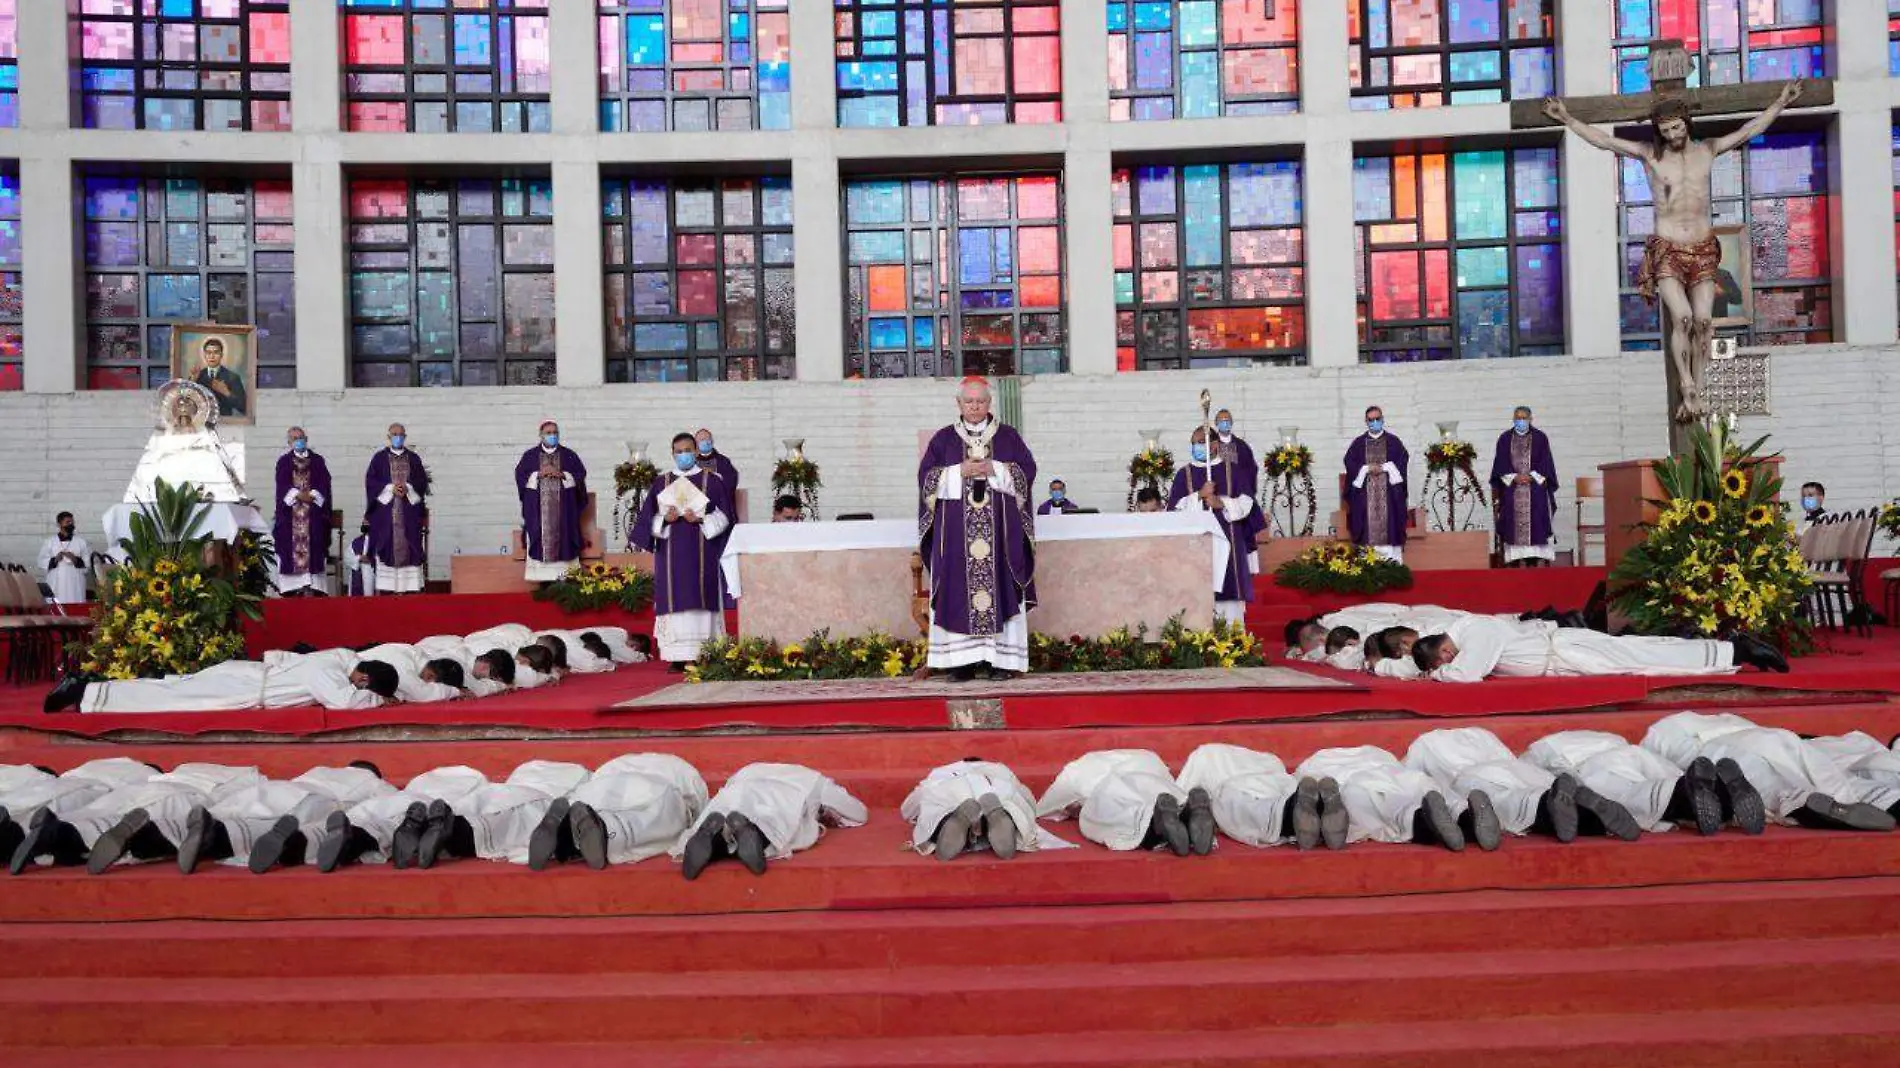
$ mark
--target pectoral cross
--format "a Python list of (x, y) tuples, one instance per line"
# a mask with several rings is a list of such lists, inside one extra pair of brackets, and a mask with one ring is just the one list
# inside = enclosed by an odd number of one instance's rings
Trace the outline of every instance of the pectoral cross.
[[(1710, 179), (1715, 158), (1764, 131), (1790, 105), (1820, 106), (1833, 103), (1832, 80), (1758, 82), (1693, 89), (1686, 88), (1694, 63), (1679, 40), (1655, 40), (1649, 45), (1651, 92), (1512, 102), (1512, 126), (1519, 129), (1564, 125), (1590, 145), (1642, 163), (1649, 178), (1654, 200), (1655, 233), (1644, 253), (1645, 295), (1653, 290), (1662, 305), (1672, 453), (1688, 451), (1692, 425), (1735, 412), (1732, 397), (1712, 405), (1708, 368), (1716, 344), (1713, 312), (1721, 263), (1710, 207)], [(1731, 134), (1695, 140), (1688, 125), (1695, 117), (1757, 113)], [(1595, 129), (1595, 124), (1639, 122), (1652, 122), (1658, 135), (1653, 142), (1629, 141)]]

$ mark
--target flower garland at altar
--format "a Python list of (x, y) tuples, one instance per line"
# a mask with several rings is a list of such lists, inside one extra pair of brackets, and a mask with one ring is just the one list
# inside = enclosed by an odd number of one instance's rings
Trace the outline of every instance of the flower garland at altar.
[[(1281, 537), (1310, 537), (1314, 529), (1316, 514), (1316, 495), (1312, 478), (1313, 452), (1305, 445), (1294, 442), (1280, 444), (1270, 451), (1263, 462), (1263, 468), (1272, 486), (1267, 503), (1267, 515)], [(1281, 512), (1285, 514), (1285, 524), (1281, 523)]]
[(646, 494), (658, 477), (657, 467), (646, 458), (643, 447), (634, 451), (634, 457), (617, 465), (613, 471), (616, 496), (614, 514), (613, 545), (624, 546), (627, 542), (629, 534), (628, 526), (643, 504)]
[(534, 591), (534, 600), (552, 603), (568, 614), (616, 608), (629, 612), (642, 612), (651, 606), (654, 582), (651, 574), (630, 568), (617, 568), (601, 562), (574, 565), (561, 578)]
[[(688, 682), (817, 680), (895, 678), (925, 666), (928, 646), (923, 640), (900, 640), (884, 634), (834, 639), (821, 630), (801, 642), (780, 644), (760, 638), (721, 638), (703, 646), (699, 659), (687, 668)], [(1034, 673), (1059, 673), (1261, 667), (1268, 663), (1260, 641), (1243, 627), (1218, 623), (1205, 630), (1189, 629), (1178, 615), (1166, 623), (1153, 641), (1145, 625), (1118, 628), (1096, 639), (1074, 635), (1064, 638), (1037, 633), (1030, 638), (1030, 670)]]
[(1276, 568), (1274, 575), (1277, 585), (1301, 591), (1346, 594), (1371, 594), (1393, 589), (1409, 588), (1413, 582), (1412, 572), (1406, 565), (1380, 556), (1369, 547), (1357, 546), (1345, 541), (1332, 541), (1314, 545)]
[(1472, 443), (1450, 436), (1456, 423), (1441, 424), (1441, 438), (1428, 446), (1425, 453), (1427, 472), (1421, 495), (1428, 512), (1430, 530), (1450, 532), (1480, 529), (1482, 520), (1489, 521), (1484, 484), (1475, 471), (1477, 449)]
[(1759, 453), (1767, 437), (1738, 449), (1720, 422), (1713, 431), (1699, 426), (1692, 429), (1690, 451), (1656, 464), (1655, 473), (1665, 499), (1652, 502), (1660, 511), (1640, 544), (1626, 552), (1611, 574), (1613, 604), (1638, 633), (1726, 638), (1743, 631), (1795, 652), (1807, 648), (1809, 627), (1799, 608), (1812, 583), (1793, 529), (1778, 498), (1782, 482)]
[(121, 542), (127, 560), (106, 574), (94, 612), (95, 628), (80, 658), (80, 672), (113, 681), (189, 673), (243, 655), (242, 619), (262, 619), (261, 604), (278, 561), (270, 537), (244, 533), (231, 548), (228, 569), (213, 537), (205, 532), (198, 488), (190, 483), (173, 486), (160, 479), (155, 486), (155, 501), (143, 503), (130, 520), (131, 536)]
[(1155, 442), (1133, 456), (1128, 467), (1129, 478), (1126, 505), (1128, 511), (1133, 512), (1138, 491), (1144, 488), (1152, 489), (1163, 497), (1164, 503), (1175, 473), (1175, 461), (1171, 452)]

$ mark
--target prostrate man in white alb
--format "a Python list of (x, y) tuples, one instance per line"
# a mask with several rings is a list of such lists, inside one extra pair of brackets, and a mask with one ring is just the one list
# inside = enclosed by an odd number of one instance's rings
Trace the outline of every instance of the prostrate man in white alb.
[(445, 804), (431, 812), (434, 803), (458, 800), (490, 783), (485, 774), (466, 766), (446, 766), (412, 777), (401, 791), (374, 796), (327, 817), (323, 841), (317, 852), (319, 872), (328, 873), (357, 862), (378, 863), (391, 860), (397, 869), (418, 867), (422, 838), (433, 826), (438, 844), (447, 838), (452, 812)]
[(27, 829), (43, 809), (55, 817), (62, 817), (81, 808), (116, 788), (144, 782), (162, 772), (157, 766), (122, 757), (95, 759), (58, 775), (34, 766), (8, 765), (4, 776), (0, 776), (0, 857), (12, 858), (23, 840)]
[(611, 759), (565, 797), (554, 800), (531, 836), (527, 865), (534, 870), (578, 857), (594, 870), (602, 870), (610, 864), (630, 864), (663, 854), (692, 826), (708, 803), (708, 789), (698, 770), (678, 756), (640, 752)]
[(1766, 671), (1787, 672), (1787, 661), (1778, 651), (1751, 636), (1739, 633), (1730, 641), (1638, 636), (1613, 636), (1589, 630), (1555, 627), (1543, 622), (1511, 622), (1491, 617), (1471, 616), (1450, 624), (1443, 634), (1424, 636), (1413, 644), (1412, 655), (1419, 669), (1435, 681), (1469, 683), (1492, 677), (1599, 676), (1707, 676), (1731, 674), (1744, 664)]
[(988, 851), (1007, 861), (1018, 852), (1071, 846), (1036, 824), (1035, 799), (1007, 766), (973, 757), (934, 768), (911, 792), (900, 806), (900, 815), (913, 826), (912, 847), (945, 862), (967, 852)]
[(1455, 793), (1448, 799), (1432, 778), (1406, 767), (1388, 751), (1374, 746), (1324, 748), (1308, 757), (1293, 773), (1299, 778), (1335, 779), (1348, 815), (1347, 841), (1436, 844), (1461, 853), (1466, 846), (1468, 826), (1483, 848), (1494, 848), (1500, 830), (1495, 814), (1487, 803), (1474, 812), (1469, 824), (1464, 819), (1469, 798)]
[(1075, 815), (1081, 834), (1114, 851), (1167, 848), (1177, 856), (1206, 855), (1214, 848), (1215, 822), (1207, 790), (1182, 788), (1158, 755), (1148, 750), (1106, 750), (1089, 753), (1068, 763), (1037, 803), (1037, 816), (1061, 820)]
[(190, 762), (140, 782), (118, 787), (61, 816), (46, 808), (35, 814), (9, 868), (16, 875), (41, 858), (49, 858), (55, 866), (85, 865), (95, 875), (120, 862), (145, 862), (174, 858), (188, 833), (190, 812), (262, 781), (256, 768)]
[(356, 761), (344, 767), (315, 767), (288, 781), (260, 780), (224, 794), (206, 804), (194, 807), (187, 816), (184, 838), (177, 845), (178, 866), (185, 875), (193, 873), (200, 861), (226, 862), (247, 867), (253, 874), (263, 874), (278, 865), (295, 866), (315, 859), (323, 846), (330, 816), (373, 797), (395, 793), (395, 788), (383, 780), (379, 768), (367, 761)]
[(734, 857), (753, 874), (762, 876), (769, 860), (782, 860), (817, 843), (827, 827), (856, 827), (869, 820), (865, 804), (820, 772), (799, 765), (759, 763), (739, 768), (710, 801), (694, 826), (678, 838), (668, 853), (681, 860), (686, 879), (695, 880), (712, 861)]
[(86, 603), (86, 579), (91, 550), (85, 539), (76, 535), (76, 525), (72, 512), (62, 511), (56, 517), (57, 532), (43, 543), (36, 559), (54, 603), (62, 605), (82, 605)]
[(1719, 765), (1730, 760), (1760, 796), (1768, 819), (1783, 824), (1821, 829), (1893, 831), (1900, 808), (1900, 788), (1849, 774), (1823, 749), (1789, 730), (1760, 727), (1734, 714), (1707, 715), (1685, 712), (1666, 717), (1649, 728), (1642, 745), (1678, 766), (1686, 767), (1696, 758), (1705, 758)]
[(1176, 782), (1192, 796), (1197, 791), (1206, 792), (1215, 826), (1228, 837), (1251, 846), (1264, 847), (1291, 841), (1303, 852), (1323, 843), (1330, 849), (1345, 848), (1349, 817), (1337, 782), (1330, 778), (1296, 777), (1288, 773), (1280, 759), (1272, 754), (1218, 742), (1200, 745), (1185, 761)]
[(532, 838), (557, 800), (566, 797), (591, 778), (592, 771), (578, 764), (531, 759), (517, 767), (503, 783), (485, 783), (465, 792), (457, 790), (432, 800), (426, 808), (426, 824), (418, 844), (417, 867), (428, 869), (444, 858), (456, 857), (528, 863)]
[(1630, 842), (1640, 836), (1640, 828), (1628, 810), (1565, 774), (1555, 774), (1527, 760), (1520, 759), (1490, 731), (1474, 727), (1431, 730), (1413, 739), (1404, 760), (1406, 766), (1427, 775), (1453, 795), (1466, 795), (1472, 811), (1489, 804), (1503, 832), (1519, 837), (1540, 829), (1563, 843), (1574, 839), (1581, 829), (1600, 831)]
[(316, 704), (332, 710), (368, 710), (395, 700), (400, 679), (396, 669), (379, 661), (363, 659), (349, 649), (303, 655), (290, 654), (273, 664), (254, 661), (226, 661), (192, 674), (157, 679), (87, 682), (83, 676), (71, 675), (49, 693), (43, 705), (47, 714), (73, 708), (85, 713), (220, 712), (286, 708)]
[(1530, 744), (1523, 758), (1556, 775), (1573, 775), (1582, 785), (1623, 806), (1644, 832), (1670, 831), (1676, 824), (1689, 824), (1704, 836), (1716, 834), (1731, 819), (1747, 833), (1760, 834), (1764, 819), (1761, 799), (1731, 761), (1718, 771), (1713, 761), (1697, 756), (1683, 769), (1615, 734), (1601, 731), (1579, 730), (1553, 733)]

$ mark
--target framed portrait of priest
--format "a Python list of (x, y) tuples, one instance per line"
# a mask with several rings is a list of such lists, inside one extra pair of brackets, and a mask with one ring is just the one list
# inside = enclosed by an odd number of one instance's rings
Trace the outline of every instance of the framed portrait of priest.
[(251, 425), (254, 421), (252, 406), (256, 391), (255, 327), (247, 325), (199, 323), (173, 325), (170, 359), (172, 377), (189, 381), (208, 389), (217, 401), (220, 425)]
[(1716, 290), (1712, 312), (1712, 322), (1717, 329), (1745, 329), (1753, 326), (1754, 316), (1752, 281), (1752, 245), (1747, 228), (1739, 225), (1724, 225), (1713, 228), (1721, 251), (1721, 259), (1716, 272)]

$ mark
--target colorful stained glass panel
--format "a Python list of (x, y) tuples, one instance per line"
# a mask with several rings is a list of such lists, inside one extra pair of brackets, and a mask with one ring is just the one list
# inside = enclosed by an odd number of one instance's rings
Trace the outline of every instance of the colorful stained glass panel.
[(1543, 97), (1556, 91), (1554, 0), (1348, 0), (1350, 105), (1356, 110), (1379, 110), (1507, 101)]
[(1057, 122), (1061, 120), (1060, 0), (833, 0), (839, 125), (843, 127), (877, 127)]
[(790, 0), (598, 0), (601, 85), (601, 129), (612, 132), (635, 132), (779, 129), (790, 127)]
[(1709, 86), (1827, 75), (1824, 0), (1615, 0), (1615, 58), (1617, 83), (1622, 93), (1646, 92), (1651, 86), (1647, 69), (1648, 42), (1653, 39), (1681, 39), (1695, 61), (1690, 86)]
[(7, 161), (0, 164), (0, 392), (23, 389), (23, 285), (20, 223), (21, 215), (20, 185), (17, 162)]
[[(288, 0), (79, 0), (76, 13), (80, 124), (87, 128), (175, 130), (290, 130), (290, 17)], [(11, 56), (14, 0), (8, 0), (0, 21)], [(0, 91), (11, 97), (17, 87), (11, 66), (0, 73)]]
[(547, 132), (551, 129), (548, 0), (410, 0), (342, 0), (345, 116), (347, 130), (417, 132)]
[(1298, 108), (1298, 0), (1108, 0), (1110, 118), (1120, 121), (1294, 113)]
[(18, 33), (17, 12), (18, 0), (0, 0), (0, 128), (13, 128), (19, 126), (18, 101)]

